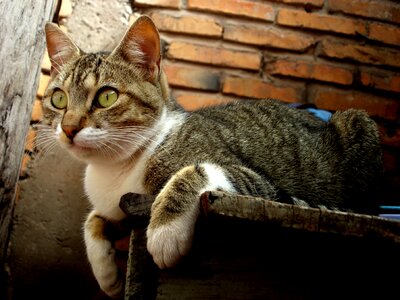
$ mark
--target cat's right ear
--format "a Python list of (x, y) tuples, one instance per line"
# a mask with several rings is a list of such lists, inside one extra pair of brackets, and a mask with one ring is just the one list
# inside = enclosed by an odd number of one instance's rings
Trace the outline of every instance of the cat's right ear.
[(150, 17), (143, 15), (134, 22), (128, 30), (120, 43), (111, 54), (110, 57), (117, 56), (141, 68), (150, 80), (158, 78), (160, 74), (161, 49), (160, 44), (160, 37), (157, 29)]
[(51, 74), (58, 74), (60, 71), (63, 65), (80, 54), (80, 50), (64, 32), (54, 23), (47, 22), (45, 26), (47, 48), (51, 64)]

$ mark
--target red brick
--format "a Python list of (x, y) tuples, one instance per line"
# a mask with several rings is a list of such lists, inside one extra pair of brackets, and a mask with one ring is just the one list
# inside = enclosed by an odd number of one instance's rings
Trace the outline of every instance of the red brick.
[(329, 11), (342, 12), (347, 14), (365, 17), (377, 19), (398, 23), (400, 23), (400, 5), (386, 1), (378, 0), (380, 1), (370, 0), (328, 0)]
[(271, 1), (278, 2), (289, 4), (299, 4), (305, 6), (322, 7), (324, 3), (324, 0), (273, 0)]
[[(400, 162), (399, 157), (398, 159), (399, 154), (394, 152), (395, 151), (388, 151), (387, 149), (383, 149), (382, 154), (384, 170), (387, 172), (392, 172), (397, 170), (397, 165), (400, 164)], [(398, 162), (399, 160), (399, 164)]]
[(400, 129), (399, 127), (395, 128), (388, 128), (385, 126), (381, 124), (380, 123), (378, 127), (379, 129), (381, 139), (381, 143), (384, 145), (391, 146), (399, 148), (400, 146)]
[(42, 111), (41, 100), (37, 98), (36, 99), (33, 106), (31, 117), (31, 121), (35, 122), (39, 122), (42, 118)]
[(189, 111), (193, 111), (203, 107), (213, 106), (228, 103), (235, 100), (235, 99), (223, 96), (219, 94), (198, 93), (182, 91), (176, 92), (174, 90), (173, 95), (177, 101), (185, 110)]
[(152, 6), (170, 8), (180, 8), (181, 4), (181, 0), (135, 0), (134, 3), (135, 6)]
[(383, 65), (396, 67), (400, 67), (400, 51), (398, 50), (381, 47), (379, 47), (357, 44), (355, 43), (342, 41), (329, 39), (326, 39), (321, 42), (320, 52), (319, 55), (333, 58), (354, 60), (359, 62), (371, 64), (376, 65)]
[(162, 12), (154, 12), (150, 15), (153, 20), (160, 31), (172, 32), (186, 34), (203, 36), (218, 37), (222, 37), (222, 26), (212, 18), (205, 17), (191, 16), (174, 16), (170, 14)]
[(254, 26), (249, 27), (241, 25), (226, 25), (224, 31), (223, 36), (224, 40), (254, 45), (298, 51), (305, 51), (309, 47), (315, 43), (314, 39), (312, 36), (296, 32), (285, 30), (280, 30), (271, 27), (269, 28)]
[(264, 3), (245, 0), (188, 0), (187, 7), (188, 5), (188, 9), (210, 11), (210, 12), (221, 13), (239, 16), (270, 21), (273, 21), (275, 16), (274, 10), (272, 6)]
[(242, 51), (216, 47), (211, 47), (199, 44), (194, 44), (183, 42), (174, 42), (169, 45), (167, 53), (168, 58), (194, 62), (236, 68), (240, 68), (254, 70), (258, 70), (261, 65), (261, 54), (255, 51)]
[(393, 26), (381, 23), (372, 22), (369, 26), (369, 32), (368, 37), (371, 39), (383, 42), (383, 43), (395, 45), (400, 45), (400, 28), (397, 26)]
[(400, 73), (396, 73), (387, 71), (379, 70), (373, 70), (364, 68), (360, 70), (360, 77), (359, 79), (361, 84), (365, 86), (372, 87), (378, 89), (396, 92), (400, 93)]
[(164, 71), (165, 71), (170, 85), (180, 87), (200, 89), (201, 90), (218, 91), (220, 87), (220, 80), (218, 72), (213, 72), (208, 69), (204, 68), (179, 64), (165, 63), (164, 66)]
[(223, 94), (231, 94), (243, 97), (256, 98), (273, 98), (287, 102), (302, 102), (303, 90), (302, 88), (287, 86), (289, 85), (282, 86), (278, 86), (268, 82), (263, 81), (259, 79), (253, 78), (247, 78), (229, 76), (225, 78), (223, 86)]
[(48, 74), (49, 72), (50, 74), (51, 68), (51, 64), (48, 54), (47, 50), (46, 50), (42, 61), (41, 68), (42, 72), (44, 72)]
[(313, 29), (338, 33), (350, 35), (355, 35), (358, 33), (365, 35), (367, 33), (366, 28), (366, 23), (364, 22), (348, 18), (336, 16), (322, 15), (314, 13), (309, 13), (304, 11), (298, 10), (281, 9), (278, 13), (277, 18), (277, 23), (281, 25), (311, 29)]
[(267, 64), (265, 69), (269, 74), (276, 75), (290, 76), (299, 78), (320, 80), (321, 81), (336, 83), (345, 85), (349, 85), (353, 82), (353, 77), (352, 72), (344, 68), (310, 61), (290, 60), (278, 59)]
[(50, 80), (50, 76), (42, 73), (40, 76), (39, 87), (38, 86), (37, 96), (39, 97), (43, 97), (45, 91), (48, 85)]
[(31, 160), (31, 156), (27, 153), (24, 153), (23, 157), (22, 158), (20, 170), (19, 175), (20, 178), (26, 178), (28, 175), (28, 164), (29, 164)]
[(29, 128), (25, 141), (25, 151), (32, 152), (34, 151), (35, 146), (36, 132), (33, 128)]
[(345, 110), (351, 108), (365, 109), (371, 116), (378, 116), (390, 120), (396, 120), (399, 114), (400, 102), (395, 100), (357, 91), (344, 91), (332, 88), (322, 87), (316, 87), (311, 89), (311, 93), (309, 93), (310, 101), (315, 104), (318, 108), (335, 111), (338, 110)]

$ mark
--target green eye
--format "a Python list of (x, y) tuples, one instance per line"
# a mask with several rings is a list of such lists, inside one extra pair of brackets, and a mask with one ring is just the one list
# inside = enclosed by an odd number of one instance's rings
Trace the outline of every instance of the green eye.
[(115, 103), (118, 98), (118, 95), (116, 91), (110, 88), (106, 88), (100, 92), (97, 98), (98, 105), (101, 107), (106, 108), (110, 106)]
[(57, 90), (52, 94), (51, 98), (51, 102), (54, 107), (58, 109), (64, 109), (67, 105), (67, 98), (66, 94), (62, 91), (61, 90)]

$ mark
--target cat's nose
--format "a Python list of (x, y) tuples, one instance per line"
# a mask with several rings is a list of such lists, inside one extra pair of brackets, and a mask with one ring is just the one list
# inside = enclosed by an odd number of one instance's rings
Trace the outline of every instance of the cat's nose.
[(79, 131), (79, 127), (74, 125), (62, 125), (62, 129), (66, 135), (71, 141)]

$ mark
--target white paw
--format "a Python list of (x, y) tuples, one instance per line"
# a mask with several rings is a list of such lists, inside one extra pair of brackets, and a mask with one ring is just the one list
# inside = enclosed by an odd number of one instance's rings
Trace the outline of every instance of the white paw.
[(189, 218), (180, 217), (162, 226), (154, 228), (150, 225), (147, 231), (147, 248), (153, 259), (160, 269), (169, 268), (174, 266), (178, 263), (180, 259), (188, 253), (191, 247), (194, 233), (194, 224), (193, 220), (186, 220)]
[(113, 249), (111, 242), (106, 240), (92, 240), (87, 246), (87, 254), (95, 277), (100, 287), (106, 294), (112, 298), (119, 298), (123, 296), (124, 288), (124, 282), (118, 270), (117, 265), (115, 261), (115, 249)]

